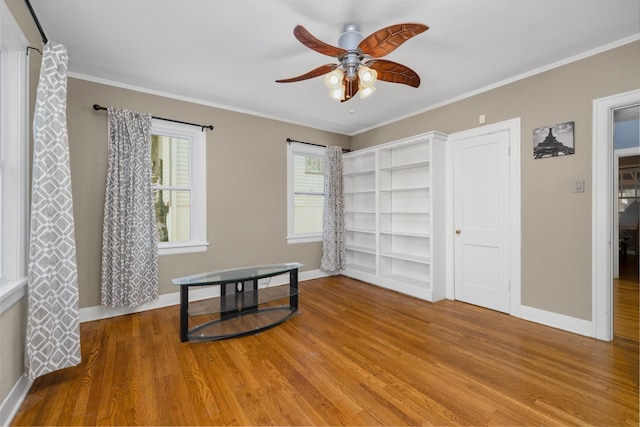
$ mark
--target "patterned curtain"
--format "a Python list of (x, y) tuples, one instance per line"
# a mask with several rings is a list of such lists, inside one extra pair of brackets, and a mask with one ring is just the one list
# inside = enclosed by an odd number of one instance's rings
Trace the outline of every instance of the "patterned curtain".
[(28, 279), (28, 298), (25, 365), (27, 375), (31, 380), (56, 370), (77, 365), (81, 363), (76, 252), (68, 140), (66, 117), (66, 96), (68, 55), (65, 46), (50, 41), (44, 46), (36, 102), (33, 127), (34, 137)]
[(326, 147), (325, 172), (325, 196), (323, 222), (323, 238), (321, 268), (326, 271), (336, 271), (345, 267), (346, 258), (345, 239), (344, 203), (343, 190), (343, 171), (342, 148), (338, 146)]
[(159, 291), (157, 238), (154, 198), (151, 183), (151, 115), (108, 108), (109, 135), (107, 181), (105, 198), (102, 251), (101, 296), (101, 305), (109, 307), (133, 307), (158, 298)]

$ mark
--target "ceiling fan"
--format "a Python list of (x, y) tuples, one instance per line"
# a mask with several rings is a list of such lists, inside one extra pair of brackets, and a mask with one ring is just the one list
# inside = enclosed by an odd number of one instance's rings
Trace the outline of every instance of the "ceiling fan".
[(325, 64), (299, 76), (275, 81), (279, 83), (297, 82), (326, 74), (325, 81), (330, 90), (330, 96), (343, 102), (347, 101), (360, 91), (360, 98), (368, 97), (375, 89), (374, 84), (376, 80), (405, 84), (417, 88), (420, 84), (420, 79), (417, 73), (408, 67), (398, 63), (380, 58), (390, 53), (407, 40), (427, 30), (428, 26), (416, 23), (405, 23), (388, 26), (377, 31), (363, 38), (358, 24), (348, 23), (343, 26), (338, 42), (338, 47), (330, 45), (317, 39), (301, 25), (297, 25), (293, 31), (294, 35), (302, 44), (319, 53), (337, 58), (340, 64)]

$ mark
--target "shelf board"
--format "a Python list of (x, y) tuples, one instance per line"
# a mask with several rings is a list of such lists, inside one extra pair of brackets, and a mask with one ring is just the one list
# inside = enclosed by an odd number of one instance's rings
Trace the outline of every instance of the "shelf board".
[(358, 176), (370, 174), (375, 174), (375, 169), (373, 168), (369, 169), (367, 169), (350, 172), (346, 172), (342, 175), (347, 177), (350, 176)]
[(354, 213), (375, 214), (377, 212), (374, 210), (345, 210), (345, 214)]
[(375, 229), (366, 229), (350, 227), (346, 227), (345, 230), (346, 231), (364, 233), (371, 234), (375, 234)]
[(365, 266), (357, 264), (347, 264), (345, 269), (349, 269), (375, 275), (376, 273), (375, 267)]
[(417, 187), (409, 187), (397, 188), (385, 189), (381, 188), (379, 192), (398, 192), (411, 191), (424, 190), (428, 190), (432, 187), (428, 186), (421, 186)]
[(195, 301), (189, 303), (188, 312), (190, 316), (197, 316), (221, 313), (222, 311), (231, 310), (243, 307), (248, 307), (260, 305), (284, 299), (293, 296), (298, 295), (298, 290), (289, 286), (282, 285), (263, 288), (259, 288), (257, 291), (253, 290), (247, 290), (237, 293), (231, 293), (224, 296)]
[(346, 246), (346, 250), (349, 250), (368, 254), (375, 255), (375, 248), (371, 248), (359, 246)]
[(294, 316), (300, 312), (298, 310), (287, 305), (281, 305), (279, 306), (268, 306), (260, 309), (256, 309), (238, 312), (226, 317), (222, 317), (214, 319), (206, 319), (207, 321), (192, 328), (187, 335), (189, 341), (195, 342), (217, 340), (233, 337), (243, 336), (256, 333), (277, 325)]
[(380, 254), (381, 257), (384, 257), (404, 260), (424, 264), (430, 264), (430, 258), (423, 256), (419, 256), (411, 254), (392, 252), (385, 252)]
[(362, 194), (366, 194), (375, 193), (375, 189), (369, 189), (371, 190), (366, 190), (348, 191), (344, 191), (343, 194), (346, 195)]
[(424, 167), (429, 165), (429, 160), (424, 160), (426, 161), (415, 162), (395, 165), (383, 166), (380, 167), (380, 170), (385, 171), (392, 171), (408, 169), (415, 168)]
[(380, 234), (383, 235), (393, 235), (410, 237), (423, 238), (429, 238), (432, 236), (428, 233), (417, 233), (413, 232), (391, 231), (381, 231)]
[(422, 210), (418, 211), (412, 210), (382, 210), (381, 209), (380, 214), (390, 215), (389, 214), (399, 214), (420, 215), (426, 215), (431, 213), (431, 211), (429, 210)]
[(428, 277), (423, 280), (417, 279), (416, 278), (392, 273), (384, 273), (384, 271), (381, 275), (382, 277), (409, 285), (429, 289), (430, 285)]

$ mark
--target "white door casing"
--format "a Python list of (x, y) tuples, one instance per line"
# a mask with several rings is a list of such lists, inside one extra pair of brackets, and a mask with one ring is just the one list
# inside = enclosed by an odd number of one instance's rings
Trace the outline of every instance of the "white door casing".
[(614, 204), (613, 173), (613, 142), (612, 138), (613, 122), (612, 110), (640, 103), (640, 89), (593, 100), (592, 169), (592, 185), (593, 189), (592, 198), (592, 337), (610, 342), (613, 338), (613, 306), (612, 290), (613, 268), (613, 208)]

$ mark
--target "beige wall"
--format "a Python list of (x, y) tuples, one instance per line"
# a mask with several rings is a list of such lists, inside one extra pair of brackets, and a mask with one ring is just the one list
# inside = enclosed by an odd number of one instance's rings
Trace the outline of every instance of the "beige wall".
[[(479, 126), (478, 116), (485, 113), (488, 124), (519, 117), (521, 122), (522, 263), (522, 304), (528, 306), (581, 319), (591, 320), (592, 307), (591, 300), (591, 188), (592, 100), (599, 98), (640, 88), (640, 42), (636, 42), (510, 84), (395, 123), (354, 136), (351, 141), (352, 149), (356, 150), (428, 131), (435, 130), (449, 134)], [(575, 154), (567, 157), (533, 160), (532, 129), (568, 121), (575, 121)], [(585, 179), (585, 193), (573, 193), (573, 182), (577, 179)]]
[(23, 298), (0, 315), (0, 404), (6, 398), (24, 371), (24, 357), (26, 326), (26, 298)]
[(107, 163), (107, 116), (105, 111), (96, 112), (91, 107), (95, 104), (148, 112), (156, 116), (204, 124), (213, 124), (216, 129), (207, 132), (207, 233), (210, 246), (206, 253), (160, 256), (160, 294), (177, 292), (171, 284), (171, 278), (215, 269), (280, 262), (297, 261), (306, 265), (301, 271), (318, 269), (321, 256), (321, 243), (287, 244), (286, 155), (286, 137), (322, 144), (349, 146), (350, 137), (258, 117), (71, 78), (68, 82), (68, 122), (76, 232), (80, 307), (100, 305), (100, 275), (102, 222)]

